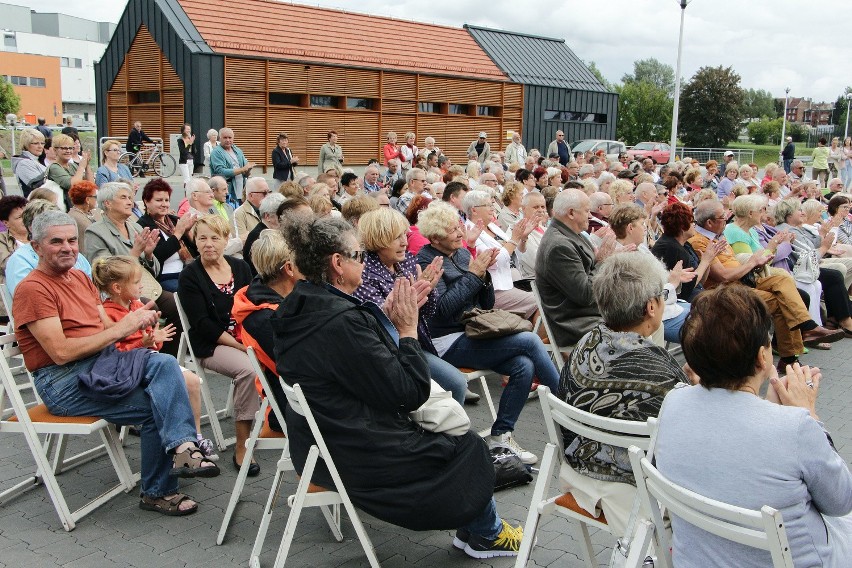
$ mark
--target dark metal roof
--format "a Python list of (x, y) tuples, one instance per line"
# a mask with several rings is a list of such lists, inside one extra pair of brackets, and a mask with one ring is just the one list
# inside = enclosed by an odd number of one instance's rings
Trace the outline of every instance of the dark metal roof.
[(480, 46), (512, 81), (524, 84), (572, 89), (597, 92), (609, 92), (588, 68), (572, 51), (563, 40), (480, 27), (465, 24), (465, 28)]

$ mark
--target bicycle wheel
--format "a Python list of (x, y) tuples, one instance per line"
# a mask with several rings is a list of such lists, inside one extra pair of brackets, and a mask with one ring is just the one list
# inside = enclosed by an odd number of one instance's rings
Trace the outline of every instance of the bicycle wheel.
[(140, 173), (142, 169), (140, 164), (140, 160), (137, 159), (137, 155), (130, 152), (126, 152), (121, 155), (119, 159), (119, 163), (127, 166), (131, 172), (132, 176), (137, 177)]
[(152, 160), (152, 166), (156, 175), (165, 178), (171, 177), (176, 172), (176, 160), (169, 154), (160, 153)]

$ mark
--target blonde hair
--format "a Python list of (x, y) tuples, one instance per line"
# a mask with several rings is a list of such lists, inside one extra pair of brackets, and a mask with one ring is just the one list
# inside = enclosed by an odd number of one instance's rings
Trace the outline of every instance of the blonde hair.
[(516, 197), (523, 195), (524, 186), (519, 182), (513, 181), (507, 183), (504, 190), (501, 198), (504, 205), (509, 206)]
[(613, 201), (617, 202), (619, 197), (633, 193), (635, 188), (633, 183), (625, 179), (619, 178), (612, 182), (609, 187), (608, 192)]
[(57, 134), (52, 137), (52, 148), (63, 147), (68, 147), (74, 145), (74, 140), (69, 136), (65, 134)]
[(105, 161), (107, 153), (113, 146), (121, 147), (120, 143), (115, 140), (108, 140), (102, 144), (101, 149), (101, 162)]
[(29, 145), (34, 142), (44, 142), (45, 138), (43, 134), (39, 131), (34, 128), (28, 128), (23, 130), (20, 136), (20, 143), (22, 151), (26, 150)]
[(421, 235), (430, 240), (444, 238), (448, 235), (448, 229), (451, 229), (458, 225), (460, 221), (458, 210), (450, 204), (443, 201), (434, 201), (425, 209), (419, 213), (417, 226)]
[(291, 181), (283, 181), (276, 190), (286, 198), (294, 198), (298, 197), (300, 198), (304, 196), (304, 193), (300, 186), (295, 182)]
[(281, 275), (281, 269), (286, 262), (292, 262), (294, 258), (289, 244), (280, 231), (265, 228), (260, 234), (259, 239), (251, 246), (251, 255), (252, 261), (262, 282), (267, 283), (276, 281)]
[(312, 195), (309, 200), (309, 205), (318, 219), (326, 216), (332, 211), (332, 204), (330, 198), (320, 195)]
[(204, 215), (198, 219), (192, 229), (192, 236), (195, 238), (200, 227), (206, 227), (222, 238), (227, 240), (230, 236), (230, 229), (229, 222), (217, 213)]
[(141, 274), (142, 267), (137, 259), (129, 256), (109, 256), (107, 257), (101, 257), (92, 262), (91, 269), (92, 278), (93, 282), (101, 292), (110, 295), (112, 294), (110, 287), (114, 284), (118, 283), (120, 284), (128, 282), (136, 276)]
[(400, 236), (405, 234), (409, 227), (409, 223), (399, 211), (384, 207), (380, 207), (362, 215), (358, 222), (358, 233), (366, 250), (373, 252), (390, 247)]

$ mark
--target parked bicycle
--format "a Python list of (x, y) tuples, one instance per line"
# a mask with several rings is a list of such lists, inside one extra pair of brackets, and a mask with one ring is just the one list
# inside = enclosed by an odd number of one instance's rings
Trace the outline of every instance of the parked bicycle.
[(175, 174), (177, 166), (175, 159), (169, 154), (162, 152), (161, 145), (145, 144), (138, 153), (128, 152), (124, 152), (120, 157), (118, 162), (127, 165), (134, 177), (145, 177), (150, 170), (158, 177), (167, 178)]

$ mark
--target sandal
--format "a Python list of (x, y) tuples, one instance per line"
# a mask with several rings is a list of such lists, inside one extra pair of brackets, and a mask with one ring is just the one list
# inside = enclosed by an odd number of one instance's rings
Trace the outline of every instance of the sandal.
[(154, 498), (143, 496), (140, 501), (139, 505), (140, 509), (157, 512), (164, 515), (171, 516), (185, 516), (195, 513), (198, 509), (198, 505), (196, 502), (191, 508), (185, 509), (180, 508), (181, 503), (193, 500), (185, 494), (179, 493), (168, 499), (164, 497)]
[(820, 350), (826, 350), (826, 351), (831, 349), (831, 344), (827, 343), (819, 343), (811, 346), (812, 348)]
[[(211, 460), (207, 458), (199, 448), (192, 446), (182, 452), (174, 454), (173, 463), (173, 467), (168, 474), (173, 477), (189, 478), (200, 477), (205, 478), (218, 476), (220, 472), (219, 467)], [(212, 464), (211, 466), (203, 465), (205, 464)]]

